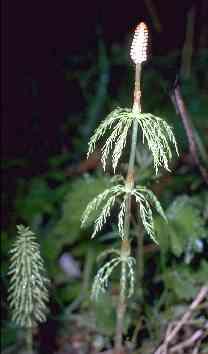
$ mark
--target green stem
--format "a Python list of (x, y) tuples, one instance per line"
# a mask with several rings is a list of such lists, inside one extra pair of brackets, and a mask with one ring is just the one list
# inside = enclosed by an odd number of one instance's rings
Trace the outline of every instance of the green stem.
[[(138, 244), (137, 247), (138, 251), (137, 251), (138, 269), (138, 282), (140, 289), (140, 299), (142, 302), (143, 296), (143, 286), (144, 268), (144, 230), (141, 226), (140, 224), (138, 225), (137, 226), (138, 230), (137, 239)], [(138, 222), (140, 223), (140, 219)]]
[(121, 352), (122, 348), (122, 337), (124, 326), (124, 322), (123, 324), (126, 308), (125, 296), (126, 282), (126, 264), (127, 263), (123, 262), (121, 264), (121, 269), (120, 288), (120, 294), (119, 301), (117, 309), (117, 324), (116, 328), (115, 345), (115, 353), (118, 354)]
[(26, 336), (26, 340), (27, 352), (28, 354), (32, 354), (33, 352), (33, 339), (32, 328), (30, 327), (27, 328)]
[[(121, 353), (122, 347), (122, 337), (124, 329), (124, 318), (126, 310), (126, 303), (125, 290), (127, 287), (126, 280), (126, 263), (121, 261), (121, 272), (120, 289), (119, 300), (117, 310), (117, 320), (115, 340), (115, 353), (117, 354)], [(134, 120), (132, 130), (131, 147), (126, 180), (126, 184), (127, 188), (131, 190), (134, 186), (134, 171), (137, 140), (138, 124), (136, 120)], [(129, 238), (130, 225), (131, 213), (131, 195), (130, 192), (126, 200), (126, 205), (124, 225), (124, 237), (121, 243), (121, 255), (129, 255), (131, 252)], [(132, 111), (141, 112), (141, 104), (140, 100), (141, 96), (140, 86), (141, 68), (141, 64), (137, 64), (135, 72), (135, 78), (134, 101)]]

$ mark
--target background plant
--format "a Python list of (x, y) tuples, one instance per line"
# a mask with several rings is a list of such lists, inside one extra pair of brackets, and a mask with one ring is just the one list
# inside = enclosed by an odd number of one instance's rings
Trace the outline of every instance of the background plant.
[(28, 345), (28, 352), (32, 353), (32, 328), (36, 326), (39, 323), (46, 321), (47, 305), (46, 305), (49, 300), (48, 295), (48, 285), (49, 283), (40, 253), (39, 246), (36, 240), (35, 235), (29, 228), (19, 224), (17, 227), (17, 239), (10, 251), (11, 254), (9, 271), (10, 281), (8, 300), (12, 315), (12, 319), (18, 326), (26, 328), (27, 330), (26, 340)]

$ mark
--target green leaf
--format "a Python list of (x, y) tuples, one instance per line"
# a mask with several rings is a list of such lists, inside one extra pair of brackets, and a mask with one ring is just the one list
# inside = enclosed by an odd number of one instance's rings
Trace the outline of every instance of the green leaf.
[(19, 197), (16, 202), (16, 207), (21, 218), (23, 218), (27, 223), (31, 224), (33, 219), (38, 215), (43, 215), (44, 213), (51, 214), (54, 210), (53, 200), (53, 196), (52, 192), (47, 183), (43, 178), (35, 178), (30, 182), (29, 189), (26, 193), (26, 197), (22, 197), (22, 193), (20, 193)]
[(183, 264), (181, 265), (174, 265), (172, 270), (165, 272), (163, 276), (167, 288), (171, 290), (179, 301), (183, 300), (187, 300), (189, 301), (193, 299), (196, 295), (200, 287), (206, 283), (208, 278), (208, 261), (203, 260), (200, 264), (199, 269), (193, 269), (188, 265)]
[(81, 290), (82, 284), (79, 282), (75, 281), (71, 281), (70, 283), (63, 287), (61, 287), (58, 289), (57, 289), (59, 300), (62, 302), (66, 302), (68, 303), (73, 301), (78, 298), (82, 289)]
[(111, 296), (107, 294), (106, 294), (101, 297), (100, 297), (99, 301), (95, 303), (95, 308), (96, 324), (99, 332), (109, 336), (114, 334), (116, 322), (115, 311), (115, 309), (113, 305)]
[(174, 254), (174, 255), (179, 257), (183, 252), (183, 245), (180, 238), (179, 239), (178, 234), (175, 230), (175, 229), (170, 226), (169, 225), (170, 240), (170, 244), (172, 251)]
[(171, 271), (164, 274), (166, 286), (172, 291), (175, 293), (176, 297), (180, 300), (190, 300), (195, 297), (196, 293), (197, 293), (197, 289), (186, 275), (181, 273), (180, 271), (174, 270), (176, 271)]
[(66, 193), (65, 198), (62, 209), (62, 214), (60, 218), (51, 231), (46, 236), (43, 241), (43, 248), (44, 254), (47, 259), (49, 263), (50, 272), (57, 272), (58, 270), (57, 264), (56, 260), (61, 251), (64, 246), (68, 246), (79, 240), (83, 237), (83, 231), (80, 227), (80, 222), (83, 211), (86, 207), (87, 203), (94, 197), (101, 192), (105, 190), (108, 185), (109, 187), (109, 179), (103, 176), (99, 176), (91, 177), (87, 176), (87, 177), (78, 179), (73, 182), (68, 189)]
[(75, 181), (71, 186), (71, 188), (66, 196), (64, 201), (62, 215), (55, 228), (54, 232), (57, 236), (62, 237), (70, 244), (74, 242), (80, 234), (80, 223), (81, 217), (86, 206), (91, 199), (101, 192), (107, 187), (109, 182), (108, 178), (99, 176), (100, 177), (93, 177), (83, 178)]
[(198, 205), (197, 205), (195, 197), (190, 197), (186, 195), (182, 195), (177, 197), (171, 204), (166, 211), (166, 213), (168, 220), (167, 226), (160, 217), (155, 217), (155, 227), (157, 234), (158, 240), (161, 247), (161, 250), (165, 252), (169, 250), (175, 255), (179, 256), (186, 250), (188, 245), (194, 244), (196, 240), (203, 238), (208, 236), (208, 230), (206, 226)]

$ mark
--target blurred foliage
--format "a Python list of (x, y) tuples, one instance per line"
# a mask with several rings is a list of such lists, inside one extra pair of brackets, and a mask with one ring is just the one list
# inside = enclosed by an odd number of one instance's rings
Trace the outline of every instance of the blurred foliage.
[(176, 256), (180, 256), (184, 252), (193, 249), (197, 250), (197, 242), (203, 238), (208, 237), (208, 231), (205, 225), (205, 221), (203, 217), (203, 210), (204, 206), (201, 205), (201, 210), (199, 209), (199, 205), (202, 204), (200, 197), (196, 198), (185, 195), (180, 195), (174, 199), (167, 209), (166, 214), (168, 219), (168, 223), (165, 223), (162, 219), (158, 217), (155, 221), (155, 225), (159, 243), (161, 248), (161, 252), (167, 252), (168, 250)]
[(208, 262), (204, 260), (200, 263), (200, 267), (196, 270), (192, 268), (185, 265), (179, 265), (175, 264), (173, 268), (169, 272), (168, 270), (164, 273), (164, 277), (165, 285), (171, 292), (170, 299), (172, 298), (172, 304), (179, 302), (179, 303), (184, 300), (188, 301), (193, 300), (199, 290), (201, 285), (206, 283), (208, 278)]
[(110, 296), (106, 294), (102, 297), (101, 301), (95, 303), (95, 309), (94, 307), (96, 319), (96, 324), (98, 327), (100, 332), (106, 335), (113, 336), (114, 334), (116, 323), (115, 309), (115, 305), (113, 305), (111, 296)]
[(84, 178), (78, 179), (71, 184), (70, 190), (64, 199), (61, 219), (58, 222), (55, 228), (54, 232), (54, 236), (65, 237), (70, 229), (70, 235), (68, 241), (69, 244), (74, 242), (78, 237), (80, 233), (80, 223), (81, 217), (86, 206), (89, 201), (98, 194), (105, 190), (109, 184), (108, 178), (101, 176), (94, 177), (88, 176)]
[[(106, 177), (98, 176), (97, 177), (85, 176), (85, 178), (81, 178), (74, 181), (70, 186), (63, 199), (61, 214), (56, 224), (52, 227), (51, 231), (46, 238), (44, 242), (45, 255), (50, 263), (51, 266), (54, 267), (56, 263), (57, 258), (64, 246), (70, 247), (74, 244), (79, 242), (79, 256), (84, 256), (86, 252), (87, 245), (90, 243), (89, 238), (89, 233), (87, 237), (80, 228), (80, 222), (81, 216), (88, 202), (99, 193), (103, 191), (108, 184), (108, 180)], [(83, 251), (81, 246), (82, 242), (84, 244)], [(51, 242), (54, 245), (51, 248)], [(57, 268), (54, 269), (57, 271)]]

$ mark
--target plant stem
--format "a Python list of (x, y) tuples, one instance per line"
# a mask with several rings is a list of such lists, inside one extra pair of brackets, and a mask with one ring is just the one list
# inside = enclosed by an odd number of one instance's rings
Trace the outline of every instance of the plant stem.
[[(117, 320), (115, 340), (115, 353), (117, 354), (121, 353), (122, 349), (122, 336), (124, 329), (124, 319), (126, 308), (126, 303), (125, 290), (127, 286), (126, 281), (126, 263), (121, 261), (121, 268), (120, 289), (119, 300), (117, 310)], [(136, 120), (134, 120), (132, 130), (131, 148), (128, 166), (128, 170), (126, 180), (126, 186), (131, 190), (134, 186), (134, 171), (136, 150), (137, 140), (138, 124)], [(121, 255), (130, 255), (131, 251), (129, 239), (129, 235), (131, 214), (131, 195), (130, 192), (126, 200), (126, 205), (124, 225), (124, 237), (121, 243)], [(140, 86), (141, 68), (141, 64), (137, 64), (135, 72), (135, 80), (134, 99), (132, 111), (141, 112), (141, 104), (140, 100), (141, 96)]]
[[(138, 269), (138, 282), (140, 285), (140, 299), (142, 302), (143, 298), (143, 286), (144, 268), (144, 230), (139, 223), (137, 226), (138, 231), (137, 236), (137, 243), (138, 241), (137, 250)], [(141, 220), (137, 221), (140, 222), (140, 221)]]
[(26, 337), (26, 342), (27, 352), (28, 354), (32, 354), (33, 352), (33, 341), (32, 328), (30, 327), (27, 328)]
[(206, 169), (201, 164), (197, 151), (197, 145), (193, 130), (192, 123), (181, 92), (180, 85), (177, 83), (171, 95), (171, 98), (176, 110), (177, 114), (179, 114), (182, 120), (188, 140), (189, 144), (189, 149), (193, 160), (198, 167), (205, 182), (208, 184), (208, 173)]
[(137, 243), (137, 247), (136, 254), (137, 254), (136, 259), (138, 265), (137, 267), (137, 271), (136, 273), (138, 281), (138, 284), (140, 284), (139, 294), (140, 302), (142, 302), (143, 298), (143, 287), (144, 267), (144, 228), (141, 221), (140, 216), (138, 219), (134, 218), (132, 219), (134, 227), (136, 230)]
[(196, 10), (194, 5), (193, 4), (189, 11), (187, 17), (186, 32), (186, 36), (185, 41), (182, 52), (181, 76), (182, 78), (189, 79), (191, 75), (191, 70), (192, 58), (194, 43), (194, 34), (195, 24)]
[(116, 327), (115, 346), (115, 352), (116, 354), (120, 354), (122, 349), (122, 337), (124, 326), (124, 322), (123, 324), (126, 308), (125, 294), (126, 280), (126, 266), (125, 262), (121, 262), (121, 269), (120, 288), (120, 292), (119, 301), (117, 309), (117, 322)]

